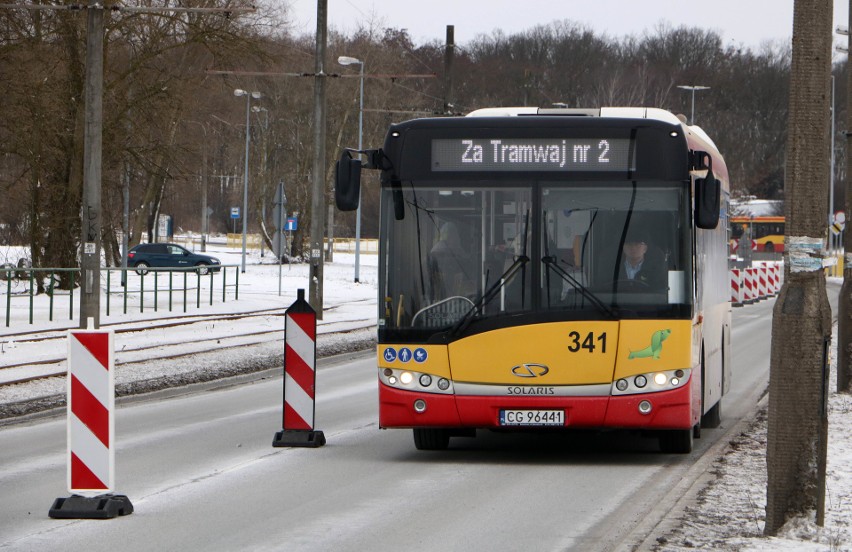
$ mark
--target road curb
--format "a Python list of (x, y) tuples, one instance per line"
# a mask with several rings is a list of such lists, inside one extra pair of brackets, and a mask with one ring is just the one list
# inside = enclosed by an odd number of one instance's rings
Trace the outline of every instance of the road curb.
[(734, 439), (754, 423), (759, 412), (768, 406), (768, 386), (754, 406), (718, 439), (686, 472), (679, 483), (672, 488), (642, 520), (624, 538), (614, 549), (620, 552), (653, 552), (656, 546), (664, 546), (659, 539), (672, 532), (676, 525), (681, 524), (687, 507), (696, 503), (698, 494), (719, 477), (709, 469), (726, 453)]

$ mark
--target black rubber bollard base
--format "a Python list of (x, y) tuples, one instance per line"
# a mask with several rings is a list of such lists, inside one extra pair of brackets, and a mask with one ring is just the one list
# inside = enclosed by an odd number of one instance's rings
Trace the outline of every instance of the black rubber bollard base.
[(75, 495), (65, 498), (57, 498), (49, 511), (49, 517), (57, 519), (109, 519), (133, 513), (133, 506), (128, 497), (124, 495), (105, 494), (93, 497), (86, 497)]
[(326, 441), (322, 431), (294, 430), (283, 430), (275, 433), (272, 445), (274, 447), (307, 447), (316, 448), (324, 445)]

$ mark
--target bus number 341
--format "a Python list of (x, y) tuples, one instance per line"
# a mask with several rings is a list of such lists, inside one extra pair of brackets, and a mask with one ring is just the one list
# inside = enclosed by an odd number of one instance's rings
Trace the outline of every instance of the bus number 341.
[(606, 334), (605, 332), (595, 336), (593, 331), (583, 337), (580, 332), (573, 331), (568, 334), (569, 340), (568, 350), (573, 353), (579, 352), (583, 349), (587, 350), (589, 353), (593, 353), (599, 345), (602, 353), (606, 353)]

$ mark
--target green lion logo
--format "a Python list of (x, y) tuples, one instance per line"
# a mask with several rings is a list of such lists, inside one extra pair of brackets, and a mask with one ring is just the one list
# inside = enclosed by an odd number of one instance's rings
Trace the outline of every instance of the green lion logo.
[(629, 354), (628, 359), (652, 357), (654, 359), (659, 359), (662, 348), (662, 343), (670, 335), (671, 331), (670, 329), (665, 329), (654, 332), (652, 336), (650, 345), (638, 351), (630, 351)]

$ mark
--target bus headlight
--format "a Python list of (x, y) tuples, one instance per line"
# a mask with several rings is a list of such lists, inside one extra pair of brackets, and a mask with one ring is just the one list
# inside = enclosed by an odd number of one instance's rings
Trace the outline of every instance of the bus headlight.
[[(612, 395), (623, 395), (658, 392), (674, 389), (684, 386), (689, 380), (690, 370), (679, 369), (673, 370), (641, 374), (619, 379), (613, 382), (611, 390)], [(651, 387), (648, 383), (652, 383)]]
[[(416, 390), (419, 392), (443, 394), (451, 394), (454, 392), (452, 384), (450, 380), (446, 378), (427, 373), (408, 370), (401, 370), (384, 367), (379, 367), (379, 378), (381, 382), (388, 386), (400, 389), (406, 389), (412, 391)], [(419, 386), (414, 384), (419, 382)]]

